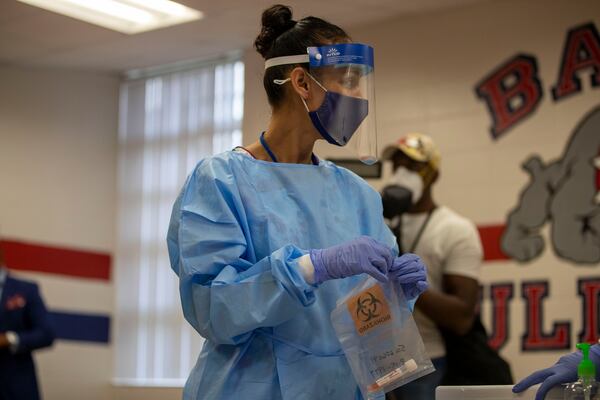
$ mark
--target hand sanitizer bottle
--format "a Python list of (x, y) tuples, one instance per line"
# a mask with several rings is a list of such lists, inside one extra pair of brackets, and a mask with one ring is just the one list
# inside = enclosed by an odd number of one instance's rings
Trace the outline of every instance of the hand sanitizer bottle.
[(581, 350), (583, 354), (583, 358), (578, 366), (578, 381), (566, 385), (564, 392), (564, 400), (600, 400), (600, 396), (598, 392), (598, 384), (596, 381), (596, 371), (595, 366), (589, 358), (590, 344), (586, 343), (577, 343), (577, 348)]

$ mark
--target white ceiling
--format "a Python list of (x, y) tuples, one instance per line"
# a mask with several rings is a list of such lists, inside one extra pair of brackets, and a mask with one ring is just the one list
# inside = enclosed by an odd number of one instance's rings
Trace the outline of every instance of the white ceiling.
[[(260, 28), (260, 17), (262, 10), (273, 4), (276, 0), (179, 0), (179, 2), (206, 13), (203, 20), (135, 35), (126, 35), (11, 0), (0, 0), (0, 64), (71, 69), (116, 73), (131, 69), (171, 63), (185, 60), (214, 57), (225, 52), (250, 47)], [(345, 28), (367, 24), (405, 14), (435, 11), (488, 0), (291, 0), (283, 2), (293, 7), (295, 20), (307, 15), (319, 16)]]

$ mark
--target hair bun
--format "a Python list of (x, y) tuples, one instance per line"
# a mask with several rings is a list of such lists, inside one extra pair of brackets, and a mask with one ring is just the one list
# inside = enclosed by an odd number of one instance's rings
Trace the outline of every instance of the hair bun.
[(292, 11), (290, 7), (278, 4), (265, 10), (262, 15), (262, 28), (260, 33), (254, 43), (256, 50), (265, 58), (272, 47), (276, 39), (282, 34), (296, 25), (296, 21), (292, 20)]

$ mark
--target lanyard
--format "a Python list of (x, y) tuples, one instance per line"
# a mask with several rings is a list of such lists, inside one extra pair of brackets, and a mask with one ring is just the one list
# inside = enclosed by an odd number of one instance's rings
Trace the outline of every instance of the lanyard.
[[(265, 132), (262, 132), (259, 139), (261, 144), (272, 160), (274, 162), (278, 162), (276, 157), (266, 142), (264, 138), (264, 136)], [(311, 160), (314, 166), (319, 164), (319, 162), (316, 156), (312, 152), (311, 156)]]
[[(432, 215), (435, 210), (435, 208), (428, 212), (427, 216), (425, 220), (421, 226), (410, 248), (409, 253), (413, 253), (415, 250), (419, 242), (424, 231), (430, 220)], [(400, 220), (395, 230), (397, 241), (401, 255), (403, 253), (402, 246), (402, 216), (400, 216)]]

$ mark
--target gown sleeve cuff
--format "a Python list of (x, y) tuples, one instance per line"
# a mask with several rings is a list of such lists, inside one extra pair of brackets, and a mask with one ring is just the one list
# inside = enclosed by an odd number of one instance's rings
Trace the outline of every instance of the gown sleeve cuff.
[(305, 278), (301, 271), (302, 270), (299, 264), (300, 259), (308, 253), (306, 251), (299, 249), (294, 246), (289, 245), (275, 251), (271, 256), (271, 270), (276, 279), (284, 287), (286, 291), (298, 300), (304, 306), (310, 306), (315, 300), (314, 290), (316, 289), (315, 285), (311, 285)]

